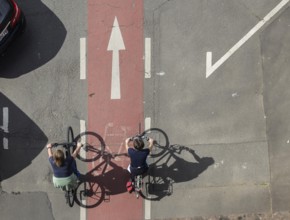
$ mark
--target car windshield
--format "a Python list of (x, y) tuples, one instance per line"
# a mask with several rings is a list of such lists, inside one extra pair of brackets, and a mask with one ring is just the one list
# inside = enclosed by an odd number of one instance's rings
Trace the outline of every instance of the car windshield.
[(11, 6), (7, 0), (0, 0), (0, 27), (2, 23), (9, 12), (9, 11), (11, 7)]

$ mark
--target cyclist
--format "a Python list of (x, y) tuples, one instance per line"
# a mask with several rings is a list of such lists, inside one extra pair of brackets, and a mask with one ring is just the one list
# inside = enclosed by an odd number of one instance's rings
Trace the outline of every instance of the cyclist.
[[(148, 156), (152, 150), (154, 142), (153, 138), (149, 138), (148, 143), (149, 143), (148, 148), (144, 149), (144, 142), (141, 137), (135, 137), (133, 138), (127, 138), (125, 142), (126, 148), (126, 149), (131, 160), (131, 162), (128, 167), (128, 171), (130, 172), (132, 182), (134, 182), (134, 180), (135, 176), (140, 175), (146, 173), (149, 167), (148, 166), (146, 162), (146, 160)], [(132, 145), (128, 146), (131, 141), (133, 144), (133, 148)]]
[(76, 148), (71, 156), (64, 157), (64, 153), (62, 150), (58, 149), (56, 151), (52, 152), (52, 144), (50, 143), (46, 145), (48, 153), (49, 161), (52, 167), (53, 171), (53, 180), (54, 186), (58, 188), (61, 187), (67, 186), (75, 188), (77, 184), (77, 181), (80, 176), (80, 174), (77, 168), (75, 159), (78, 154), (79, 153), (82, 146), (82, 144), (81, 143), (77, 143), (77, 147)]

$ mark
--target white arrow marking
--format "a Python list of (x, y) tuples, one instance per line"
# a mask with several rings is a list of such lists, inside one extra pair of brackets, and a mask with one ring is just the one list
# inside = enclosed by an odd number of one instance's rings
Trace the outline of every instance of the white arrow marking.
[(115, 18), (110, 38), (107, 50), (109, 51), (113, 51), (112, 60), (112, 72), (111, 91), (111, 99), (120, 99), (121, 97), (120, 84), (120, 75), (119, 56), (119, 50), (125, 50), (125, 47), (124, 42), (122, 36), (117, 18), (116, 16)]
[(212, 52), (207, 52), (206, 55), (206, 78), (207, 78), (218, 68), (234, 53), (248, 40), (268, 21), (284, 7), (289, 1), (290, 0), (283, 0), (272, 10), (257, 24), (239, 41), (222, 57), (213, 65), (212, 64)]
[[(8, 129), (9, 118), (8, 107), (4, 107), (3, 110), (3, 126), (0, 126), (0, 127), (3, 131), (3, 132), (7, 134), (9, 132)], [(7, 150), (8, 148), (8, 138), (4, 137), (3, 140), (3, 148)]]

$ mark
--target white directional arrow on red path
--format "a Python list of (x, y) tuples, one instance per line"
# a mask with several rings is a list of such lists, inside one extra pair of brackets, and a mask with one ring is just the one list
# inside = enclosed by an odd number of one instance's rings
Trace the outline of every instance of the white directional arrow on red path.
[(119, 54), (119, 50), (125, 50), (125, 47), (121, 32), (117, 18), (118, 17), (115, 17), (109, 42), (107, 50), (109, 51), (113, 51), (112, 60), (112, 70), (111, 89), (111, 99), (120, 99), (121, 97), (120, 84), (120, 69)]
[(212, 64), (212, 52), (207, 52), (206, 57), (206, 78), (207, 78), (218, 68), (232, 55), (248, 40), (268, 21), (284, 7), (290, 0), (283, 0), (273, 9), (259, 22), (240, 40), (223, 56), (219, 59), (216, 63)]

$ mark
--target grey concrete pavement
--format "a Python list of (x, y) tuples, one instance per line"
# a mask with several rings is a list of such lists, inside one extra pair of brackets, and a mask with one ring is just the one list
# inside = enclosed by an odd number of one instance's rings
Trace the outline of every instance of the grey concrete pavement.
[(274, 211), (281, 211), (289, 209), (290, 201), (290, 173), (289, 168), (290, 164), (289, 159), (290, 152), (289, 131), (290, 118), (288, 112), (290, 105), (288, 98), (290, 93), (289, 86), (289, 60), (290, 62), (289, 45), (290, 33), (289, 29), (290, 25), (289, 21), (290, 15), (290, 9), (288, 8), (283, 14), (267, 27), (261, 36), (262, 47), (263, 69), (264, 101), (267, 129), (267, 136), (270, 156), (271, 174), (271, 183), (272, 203)]
[[(46, 143), (66, 140), (67, 126), (73, 126), (75, 134), (79, 134), (80, 119), (87, 120), (87, 105), (86, 101), (87, 93), (86, 84), (80, 81), (79, 62), (80, 38), (86, 36), (86, 1), (61, 1), (19, 0), (18, 2), (26, 17), (27, 24), (25, 32), (9, 49), (5, 55), (1, 57), (0, 66), (1, 78), (0, 82), (1, 92), (1, 116), (3, 107), (9, 107), (9, 126), (10, 132), (8, 149), (3, 149), (2, 143), (0, 148), (1, 166), (0, 172), (1, 186), (0, 207), (1, 219), (80, 219), (80, 208), (77, 204), (71, 209), (65, 202), (64, 193), (60, 190), (53, 187), (51, 183), (52, 174), (45, 147)], [(87, 164), (79, 164), (80, 169)], [(7, 171), (15, 171), (7, 176)], [(14, 137), (18, 142), (11, 142)], [(9, 100), (3, 104), (3, 100)], [(21, 193), (16, 195), (12, 192)]]
[[(213, 64), (221, 57), (281, 1), (176, 1), (153, 1), (147, 0), (145, 4), (145, 37), (152, 38), (152, 78), (145, 81), (145, 115), (152, 118), (152, 126), (163, 129), (168, 135), (170, 143), (189, 147), (202, 157), (209, 157), (216, 161), (196, 177), (183, 182), (173, 181), (173, 193), (157, 202), (151, 201), (151, 214), (153, 219), (185, 218), (218, 216), (236, 214), (232, 219), (238, 218), (240, 214), (262, 213), (270, 219), (276, 212), (289, 210), (290, 188), (289, 158), (289, 125), (287, 94), (289, 93), (288, 85), (289, 35), (289, 10), (287, 5), (241, 47), (208, 78), (205, 77), (206, 67), (206, 52), (213, 51)], [(193, 170), (174, 165), (174, 167), (185, 175), (190, 175)], [(178, 159), (172, 158), (168, 161), (162, 160), (170, 170)], [(187, 164), (197, 161), (186, 156)]]
[(1, 193), (0, 200), (1, 219), (17, 220), (20, 219), (27, 220), (32, 219), (36, 219), (53, 220), (54, 218), (52, 214), (51, 205), (46, 193), (40, 192), (36, 192), (34, 193), (12, 193), (14, 194)]
[[(213, 64), (221, 57), (272, 9), (279, 3), (275, 0), (221, 0), (217, 1), (193, 0), (144, 0), (145, 20), (145, 37), (152, 38), (152, 77), (145, 80), (145, 95), (144, 99), (145, 117), (152, 118), (152, 127), (157, 127), (165, 131), (169, 139), (169, 146), (186, 146), (191, 150), (174, 151), (160, 159), (154, 157), (157, 167), (153, 172), (164, 183), (172, 182), (172, 191), (170, 195), (161, 194), (157, 201), (149, 201), (151, 219), (289, 219), (290, 195), (289, 128), (290, 118), (288, 114), (289, 105), (288, 96), (290, 47), (289, 6), (285, 7), (209, 77), (205, 78), (206, 68), (206, 52), (211, 51), (213, 55)], [(27, 136), (19, 142), (27, 143), (16, 151), (24, 155), (28, 153), (36, 155), (20, 170), (7, 177), (1, 173), (0, 210), (5, 219), (26, 219), (79, 219), (81, 207), (75, 206), (72, 210), (65, 205), (63, 193), (51, 185), (51, 171), (48, 163), (45, 142), (65, 139), (67, 126), (72, 124), (78, 134), (79, 119), (86, 119), (87, 92), (85, 83), (79, 83), (79, 60), (79, 39), (86, 35), (86, 6), (85, 2), (61, 1), (19, 1), (27, 15), (28, 30), (17, 45), (22, 47), (24, 52), (20, 53), (12, 48), (11, 53), (19, 65), (13, 65), (14, 60), (2, 58), (6, 77), (0, 80), (2, 96), (27, 120), (25, 125), (37, 125), (35, 130), (47, 135), (32, 143), (39, 148), (26, 148), (35, 135)], [(46, 23), (48, 31), (40, 25), (43, 19)], [(5, 162), (9, 165), (14, 163), (7, 157)], [(81, 169), (86, 165), (78, 162)]]

